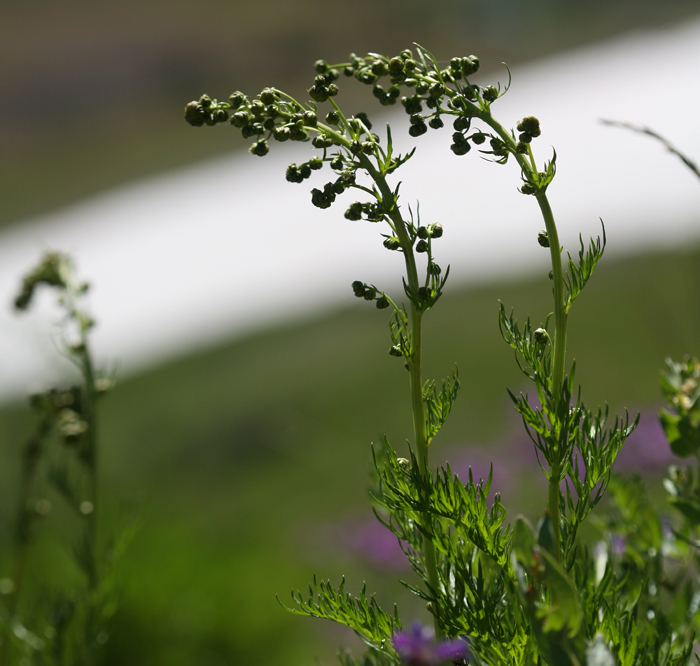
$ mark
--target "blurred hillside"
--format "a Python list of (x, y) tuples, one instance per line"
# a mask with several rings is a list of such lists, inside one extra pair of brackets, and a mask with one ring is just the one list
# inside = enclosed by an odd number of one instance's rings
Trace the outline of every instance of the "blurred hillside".
[(253, 92), (269, 82), (301, 94), (312, 76), (311, 64), (319, 57), (342, 62), (350, 51), (395, 52), (417, 41), (445, 59), (455, 54), (477, 53), (486, 69), (498, 67), (503, 60), (513, 64), (631, 30), (663, 26), (699, 12), (695, 0), (613, 0), (523, 2), (519, 0), (438, 0), (432, 3), (404, 0), (339, 2), (263, 0), (253, 3), (205, 0), (195, 3), (172, 0), (97, 2), (85, 0), (5, 0), (0, 7), (0, 226), (67, 204), (111, 186), (164, 169), (176, 167), (238, 146), (238, 139), (230, 132), (193, 133), (184, 123), (181, 110), (186, 102), (206, 90), (221, 97), (238, 88)]

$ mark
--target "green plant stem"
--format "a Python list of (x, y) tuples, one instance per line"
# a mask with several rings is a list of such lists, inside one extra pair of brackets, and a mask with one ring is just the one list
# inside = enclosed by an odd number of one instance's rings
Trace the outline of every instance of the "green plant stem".
[[(554, 308), (555, 330), (553, 348), (551, 387), (554, 403), (553, 425), (555, 438), (555, 446), (550, 464), (548, 487), (548, 509), (552, 522), (555, 539), (555, 552), (559, 562), (561, 558), (561, 536), (559, 498), (560, 498), (561, 450), (562, 423), (560, 416), (564, 407), (561, 403), (565, 376), (566, 360), (567, 314), (564, 278), (560, 243), (554, 217), (545, 191), (541, 189), (535, 194), (545, 225), (549, 241), (554, 291)], [(517, 151), (515, 139), (491, 114), (489, 108), (483, 109), (471, 104), (474, 115), (490, 126), (509, 147), (528, 182), (538, 186), (540, 178), (533, 160)]]
[[(425, 408), (423, 399), (422, 362), (422, 312), (411, 300), (410, 309), (411, 333), (411, 357), (407, 359), (410, 377), (413, 422), (416, 454), (421, 475), (426, 478), (429, 473), (428, 446), (427, 440)], [(403, 251), (409, 287), (417, 293), (420, 286), (412, 243), (406, 225), (395, 203), (388, 214), (392, 221)], [(435, 594), (439, 595), (439, 580), (436, 549), (430, 537), (432, 533), (430, 513), (424, 515), (423, 528), (429, 535), (423, 539), (424, 546), (423, 552), (428, 582)], [(363, 155), (359, 157), (361, 164), (373, 179), (379, 189), (384, 202), (392, 202), (394, 197), (383, 175), (378, 171), (367, 157)], [(436, 638), (440, 639), (443, 635), (439, 620), (439, 604), (434, 607), (434, 621)]]

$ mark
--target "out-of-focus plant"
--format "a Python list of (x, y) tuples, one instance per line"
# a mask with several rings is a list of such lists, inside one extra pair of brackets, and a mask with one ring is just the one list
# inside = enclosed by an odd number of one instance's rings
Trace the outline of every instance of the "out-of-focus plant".
[[(618, 417), (608, 426), (608, 409), (588, 410), (574, 381), (574, 364), (566, 364), (567, 317), (604, 253), (605, 233), (564, 258), (547, 190), (556, 173), (556, 156), (538, 164), (532, 146), (541, 133), (539, 119), (525, 115), (513, 130), (499, 123), (491, 109), (508, 88), (471, 82), (480, 65), (476, 56), (452, 58), (444, 67), (424, 48), (388, 57), (373, 53), (334, 66), (320, 59), (306, 104), (275, 88), (266, 88), (252, 99), (237, 91), (222, 103), (205, 95), (185, 106), (185, 119), (193, 126), (229, 123), (253, 142), (249, 152), (262, 158), (270, 151), (270, 141), (310, 142), (316, 151), (307, 161), (287, 167), (287, 181), (301, 183), (328, 165), (334, 174), (325, 185), (311, 189), (311, 202), (319, 208), (329, 208), (346, 190), (360, 191), (365, 198), (346, 207), (345, 218), (384, 224), (383, 246), (403, 255), (405, 267), (401, 299), (359, 279), (351, 285), (356, 296), (390, 311), (391, 355), (402, 360), (410, 379), (414, 438), (403, 458), (387, 442), (373, 453), (378, 477), (375, 514), (397, 538), (418, 579), (403, 584), (425, 602), (435, 629), (404, 629), (398, 609), (386, 613), (364, 587), (358, 596), (315, 578), (307, 594), (293, 593), (293, 613), (328, 619), (351, 627), (369, 647), (359, 662), (346, 652), (338, 655), (345, 666), (397, 664), (549, 664), (553, 666), (606, 666), (614, 664), (686, 664), (692, 651), (697, 584), (691, 583), (691, 597), (669, 599), (660, 593), (669, 578), (662, 524), (635, 483), (612, 477), (613, 462), (638, 421)], [(536, 200), (545, 226), (535, 239), (549, 253), (554, 309), (541, 325), (521, 324), (501, 305), (498, 319), (503, 339), (514, 349), (519, 367), (535, 387), (536, 401), (526, 394), (510, 395), (529, 435), (548, 486), (544, 513), (535, 529), (522, 515), (509, 525), (498, 492), (488, 506), (493, 474), (486, 479), (458, 479), (449, 466), (433, 470), (428, 451), (455, 403), (459, 387), (456, 371), (439, 383), (422, 376), (423, 317), (440, 301), (449, 273), (435, 262), (443, 224), (422, 222), (417, 210), (401, 207), (396, 171), (417, 152), (395, 155), (390, 127), (383, 138), (376, 134), (366, 113), (347, 114), (334, 102), (342, 74), (368, 85), (382, 107), (400, 103), (409, 116), (409, 135), (418, 137), (452, 122), (451, 152), (462, 157), (474, 149), (500, 165), (515, 160), (521, 176), (520, 192)], [(611, 487), (612, 509), (599, 520), (604, 538), (595, 544), (584, 541), (579, 528)], [(465, 206), (465, 197), (458, 197), (454, 206)]]
[[(38, 286), (45, 285), (55, 290), (63, 316), (58, 344), (63, 354), (79, 371), (79, 381), (71, 386), (50, 389), (30, 396), (30, 405), (36, 422), (35, 432), (28, 440), (23, 450), (14, 538), (13, 568), (2, 581), (4, 595), (0, 599), (0, 620), (2, 628), (0, 654), (3, 664), (91, 665), (97, 663), (100, 650), (108, 638), (107, 622), (117, 608), (112, 571), (115, 560), (125, 545), (128, 536), (127, 531), (115, 542), (98, 535), (99, 520), (98, 465), (98, 407), (101, 397), (113, 386), (113, 378), (95, 371), (88, 337), (94, 324), (83, 301), (89, 285), (77, 279), (71, 259), (51, 251), (24, 279), (15, 303), (18, 312), (29, 309)], [(52, 508), (52, 502), (62, 502), (72, 515), (63, 520), (60, 527), (81, 582), (64, 588), (57, 580), (38, 580), (36, 575), (28, 576), (30, 553), (40, 519), (45, 520)]]

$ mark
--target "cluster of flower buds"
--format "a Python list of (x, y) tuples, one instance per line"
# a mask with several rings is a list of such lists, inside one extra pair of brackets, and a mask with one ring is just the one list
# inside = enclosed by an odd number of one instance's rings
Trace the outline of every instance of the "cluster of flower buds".
[(338, 93), (338, 87), (334, 82), (338, 79), (340, 74), (338, 69), (331, 68), (325, 60), (319, 60), (314, 64), (317, 74), (312, 87), (307, 91), (315, 102), (323, 102), (327, 101), (329, 97), (335, 97)]
[[(262, 157), (269, 152), (269, 138), (281, 142), (289, 140), (296, 141), (310, 141), (309, 128), (317, 128), (318, 120), (316, 112), (310, 109), (304, 109), (300, 104), (281, 95), (279, 91), (272, 88), (265, 88), (252, 102), (246, 95), (238, 91), (232, 93), (227, 102), (221, 102), (204, 95), (197, 101), (190, 102), (185, 108), (185, 118), (192, 126), (213, 125), (229, 121), (231, 125), (239, 129), (244, 139), (257, 138), (250, 148), (250, 153)], [(333, 140), (327, 135), (320, 134), (314, 140), (314, 146), (321, 148), (333, 146)]]
[[(26, 310), (31, 303), (36, 287), (40, 284), (45, 284), (54, 287), (67, 288), (73, 268), (69, 258), (59, 253), (49, 252), (43, 258), (41, 262), (34, 270), (24, 277), (21, 289), (14, 303), (16, 310)], [(87, 291), (88, 285), (84, 284), (80, 287), (83, 292)]]
[(57, 434), (67, 444), (75, 444), (86, 431), (88, 427), (87, 421), (83, 417), (83, 400), (81, 388), (77, 385), (66, 389), (59, 389), (53, 388), (45, 392), (32, 394), (30, 398), (30, 405), (32, 409), (39, 413), (45, 418), (55, 420)]
[(371, 222), (381, 222), (385, 217), (384, 207), (378, 202), (369, 202), (363, 203), (359, 202), (355, 202), (345, 211), (345, 218), (354, 221), (363, 219), (363, 218)]
[(334, 202), (337, 195), (341, 194), (347, 189), (355, 184), (356, 175), (354, 170), (349, 170), (342, 173), (334, 182), (325, 183), (323, 190), (316, 188), (312, 189), (312, 202), (314, 206), (324, 209), (329, 207)]
[(390, 307), (390, 302), (386, 296), (375, 287), (359, 281), (354, 281), (351, 286), (356, 297), (369, 301), (375, 301), (376, 308), (382, 310)]
[(294, 162), (287, 167), (286, 176), (287, 182), (300, 183), (311, 176), (312, 171), (321, 169), (323, 165), (323, 161), (319, 158), (314, 158), (298, 166)]
[(437, 239), (443, 236), (443, 228), (438, 222), (427, 226), (419, 226), (416, 232), (417, 238), (419, 239), (415, 248), (416, 252), (421, 253), (429, 252), (429, 240), (433, 238)]

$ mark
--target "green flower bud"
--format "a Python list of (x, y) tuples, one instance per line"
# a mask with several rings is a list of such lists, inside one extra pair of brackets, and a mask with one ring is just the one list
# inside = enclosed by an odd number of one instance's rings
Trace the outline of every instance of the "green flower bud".
[(468, 141), (466, 137), (460, 132), (454, 132), (452, 136), (453, 142), (458, 145), (468, 143)]
[(185, 119), (191, 126), (201, 126), (204, 124), (204, 120), (206, 113), (203, 107), (201, 107), (198, 103), (193, 101), (187, 104), (185, 108), (185, 114), (184, 112)]
[(329, 97), (333, 97), (337, 95), (339, 91), (339, 89), (337, 85), (332, 83), (328, 86), (327, 91)]
[(327, 82), (329, 83), (338, 80), (340, 76), (340, 74), (339, 70), (334, 68), (335, 69), (331, 69), (326, 72), (325, 77)]
[(430, 86), (429, 91), (431, 97), (436, 98), (440, 98), (445, 92), (445, 88), (443, 84), (439, 82), (437, 82)]
[(342, 178), (338, 178), (335, 182), (326, 184), (323, 191), (331, 191), (335, 194), (341, 194), (345, 191), (346, 187), (345, 183), (343, 182)]
[(429, 233), (427, 227), (423, 226), (419, 226), (417, 230), (417, 235), (419, 239), (427, 240), (429, 237)]
[(480, 88), (476, 85), (471, 83), (471, 87), (464, 89), (463, 94), (466, 100), (473, 102), (476, 101), (476, 93)]
[(421, 98), (417, 96), (408, 97), (404, 96), (401, 100), (401, 102), (405, 108), (406, 113), (411, 114), (411, 115), (421, 113), (422, 109)]
[(344, 217), (349, 220), (353, 221), (362, 220), (363, 205), (359, 202), (354, 202), (346, 211)]
[(335, 198), (335, 194), (329, 194), (316, 188), (313, 188), (311, 193), (312, 195), (312, 204), (317, 207), (323, 209), (329, 208), (333, 202)]
[(388, 68), (389, 72), (392, 76), (396, 76), (404, 73), (404, 62), (401, 58), (395, 57), (389, 61)]
[(545, 248), (549, 248), (550, 246), (548, 235), (546, 231), (542, 229), (538, 234), (537, 240), (539, 245)]
[(519, 141), (523, 143), (527, 144), (531, 143), (532, 139), (532, 135), (526, 132), (522, 132), (519, 136)]
[[(401, 51), (400, 56), (401, 58), (405, 60), (412, 59), (413, 55), (411, 49), (405, 49)], [(415, 60), (414, 63), (415, 65)]]
[(343, 70), (344, 75), (348, 77), (350, 77), (354, 75), (356, 71), (354, 67), (347, 65)]
[(329, 125), (333, 126), (337, 126), (339, 124), (340, 120), (339, 114), (334, 110), (331, 111), (326, 114), (326, 121)]
[(213, 126), (216, 125), (216, 120), (212, 114), (207, 113), (204, 118), (204, 123), (209, 126)]
[(450, 108), (463, 111), (467, 109), (467, 100), (465, 96), (461, 94), (457, 94), (450, 98), (447, 103)]
[(301, 183), (304, 179), (301, 175), (298, 169), (296, 164), (292, 163), (287, 167), (286, 174), (286, 181), (294, 183)]
[(389, 237), (384, 240), (383, 244), (386, 249), (394, 251), (399, 250), (401, 246), (399, 240), (394, 237)]
[(471, 118), (464, 116), (457, 116), (453, 123), (453, 128), (459, 132), (463, 131), (468, 130), (471, 124)]
[(462, 71), (465, 77), (467, 77), (477, 72), (480, 65), (480, 61), (475, 55), (471, 55), (462, 59)]
[(251, 145), (249, 151), (253, 154), (261, 157), (265, 155), (269, 152), (269, 147), (267, 141), (264, 139), (262, 139)]
[(402, 351), (401, 350), (398, 346), (394, 345), (389, 349), (389, 353), (391, 356), (398, 357), (402, 357), (403, 355)]
[(209, 109), (210, 105), (211, 107), (212, 102), (211, 98), (207, 95), (205, 94), (200, 97), (199, 104), (205, 109)]
[(354, 155), (358, 155), (362, 153), (363, 151), (363, 144), (357, 140), (353, 140), (350, 147), (350, 152)]
[(318, 74), (325, 74), (329, 68), (329, 64), (324, 59), (318, 59), (314, 65), (315, 69)]
[(530, 183), (523, 183), (523, 184), (520, 188), (520, 192), (526, 195), (531, 195), (536, 194), (537, 190), (536, 186)]
[(436, 239), (442, 237), (443, 233), (443, 229), (442, 225), (438, 223), (434, 223), (428, 227), (429, 233), (431, 237)]
[(548, 274), (549, 279), (552, 280), (554, 279), (553, 274), (553, 270), (550, 270)]
[(275, 125), (275, 120), (272, 118), (266, 118), (263, 124), (264, 129), (269, 131), (270, 130), (274, 129)]
[(360, 120), (368, 130), (371, 130), (372, 126), (372, 124), (369, 119), (366, 113), (362, 112), (360, 112), (356, 114), (355, 113), (354, 118)]
[(365, 290), (365, 286), (363, 282), (359, 281), (354, 281), (351, 286), (356, 297), (363, 297)]
[(260, 94), (260, 100), (265, 106), (273, 104), (276, 100), (276, 95), (274, 91), (269, 88), (265, 88)]
[(301, 128), (297, 126), (293, 126), (290, 130), (290, 136), (291, 140), (296, 141), (306, 141), (310, 139), (308, 133)]
[(533, 137), (538, 137), (541, 133), (539, 121), (536, 117), (532, 116), (527, 116), (517, 123), (517, 130), (520, 132), (525, 132), (529, 134)]
[(497, 138), (493, 137), (490, 141), (490, 145), (494, 154), (498, 156), (504, 156), (508, 154), (507, 146), (503, 141)]
[(420, 287), (418, 291), (419, 296), (422, 301), (426, 301), (430, 298), (432, 294), (428, 290), (426, 287)]
[(333, 145), (333, 140), (330, 138), (323, 135), (317, 135), (312, 141), (312, 143), (315, 147), (320, 149), (327, 148)]
[(371, 66), (371, 70), (374, 75), (378, 76), (382, 76), (388, 73), (389, 71), (387, 64), (380, 60), (375, 60)]
[(321, 84), (321, 85), (316, 84), (308, 90), (308, 93), (314, 101), (321, 103), (326, 101), (330, 95), (329, 87), (328, 88)]
[(376, 290), (372, 287), (367, 286), (363, 295), (363, 298), (368, 301), (374, 300), (376, 296)]
[(485, 101), (490, 103), (496, 100), (499, 96), (499, 92), (497, 88), (491, 85), (482, 88), (482, 97)]
[(376, 308), (380, 310), (386, 309), (386, 308), (390, 307), (390, 303), (388, 299), (383, 296), (376, 300)]
[(434, 116), (429, 122), (430, 127), (434, 129), (439, 129), (443, 127), (444, 126), (444, 122), (442, 120), (439, 116)]
[(417, 253), (423, 253), (427, 252), (428, 248), (428, 243), (424, 240), (419, 240), (417, 244), (416, 245), (415, 249)]
[(269, 118), (274, 118), (278, 117), (280, 112), (279, 107), (275, 104), (270, 104), (272, 105), (268, 105), (265, 109), (265, 113), (268, 117)]
[(247, 139), (257, 135), (258, 133), (257, 129), (256, 129), (255, 125), (247, 125), (242, 128), (241, 132), (244, 139)]
[(258, 100), (254, 100), (250, 105), (250, 109), (254, 117), (257, 119), (261, 118), (265, 113), (265, 106), (262, 101)]
[(440, 275), (441, 271), (441, 267), (437, 264), (433, 262), (428, 267), (428, 271), (431, 275), (436, 276)]
[(429, 92), (430, 87), (428, 83), (421, 81), (417, 83), (416, 88), (416, 93), (419, 95), (423, 95)]
[(487, 135), (482, 133), (474, 133), (470, 138), (474, 144), (478, 145), (482, 145), (485, 141), (487, 137)]
[(231, 115), (230, 123), (234, 126), (240, 129), (251, 123), (252, 117), (247, 111), (239, 111)]
[(543, 328), (537, 328), (533, 334), (533, 338), (536, 344), (540, 345), (544, 345), (550, 341), (550, 337), (547, 331)]
[(316, 157), (311, 159), (310, 159), (308, 163), (311, 169), (314, 170), (320, 170), (323, 166), (323, 161), (320, 157)]
[(235, 91), (235, 92), (231, 94), (229, 98), (229, 102), (231, 109), (235, 110), (242, 106), (248, 102), (246, 95), (239, 91)]
[(520, 154), (528, 154), (528, 144), (521, 141), (519, 141), (516, 145), (516, 152)]
[(381, 100), (381, 98), (385, 95), (385, 91), (383, 87), (379, 84), (375, 84), (373, 88), (373, 95), (377, 98)]
[(471, 147), (469, 143), (465, 142), (459, 144), (453, 143), (450, 148), (454, 154), (459, 156), (464, 155), (470, 151)]
[(431, 109), (435, 109), (439, 106), (440, 100), (439, 98), (430, 97), (425, 100), (425, 102), (427, 107)]
[(344, 161), (342, 157), (343, 156), (338, 155), (332, 159), (330, 163), (331, 167), (335, 170), (339, 170), (343, 169), (344, 165)]
[(301, 165), (301, 167), (299, 167), (299, 171), (303, 179), (306, 179), (310, 177), (311, 173), (311, 168), (308, 163), (306, 163)]
[(306, 111), (303, 115), (304, 125), (312, 127), (317, 127), (317, 114), (311, 111)]
[(289, 139), (291, 135), (291, 132), (289, 128), (284, 126), (275, 127), (273, 131), (273, 137), (278, 141), (283, 142)]
[(417, 137), (422, 135), (426, 133), (428, 129), (424, 122), (420, 124), (414, 124), (410, 126), (409, 131), (409, 135), (413, 137)]
[(375, 83), (377, 79), (377, 76), (367, 69), (357, 69), (355, 76), (359, 81), (368, 85), (371, 85)]

